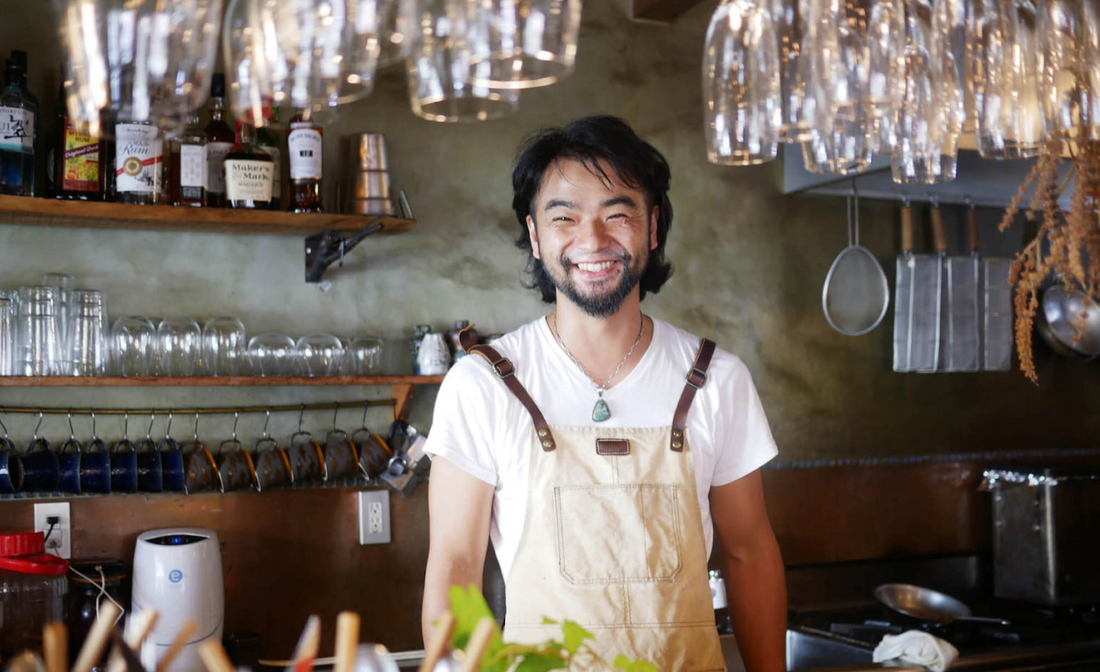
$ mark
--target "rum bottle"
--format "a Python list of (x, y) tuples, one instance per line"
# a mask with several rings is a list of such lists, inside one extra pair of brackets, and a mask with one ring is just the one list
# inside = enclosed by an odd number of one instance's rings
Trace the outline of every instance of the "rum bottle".
[(273, 189), (275, 165), (271, 156), (254, 143), (254, 129), (252, 125), (238, 121), (236, 138), (236, 142), (224, 160), (227, 201), (230, 208), (273, 209)]
[(210, 113), (210, 120), (205, 129), (208, 141), (206, 147), (207, 166), (206, 205), (213, 207), (226, 207), (225, 173), (223, 163), (235, 140), (234, 132), (227, 122), (224, 105), (225, 85), (224, 73), (214, 73), (211, 83), (211, 93), (212, 107)]
[(199, 119), (197, 115), (189, 115), (185, 128), (176, 136), (170, 140), (169, 153), (170, 164), (169, 173), (170, 186), (169, 191), (171, 204), (179, 206), (203, 207), (205, 203), (207, 176), (207, 136), (199, 126)]
[(306, 120), (299, 114), (289, 121), (287, 132), (287, 141), (289, 165), (289, 209), (294, 212), (322, 212), (322, 176), (323, 166), (322, 155), (323, 141), (322, 130), (310, 120)]
[(165, 201), (163, 150), (163, 140), (157, 127), (149, 123), (127, 120), (123, 113), (115, 126), (115, 200), (120, 203), (141, 204), (161, 204)]

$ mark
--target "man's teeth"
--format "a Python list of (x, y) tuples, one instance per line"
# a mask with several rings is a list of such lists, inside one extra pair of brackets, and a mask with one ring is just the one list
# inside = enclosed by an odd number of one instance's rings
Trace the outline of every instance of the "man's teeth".
[(577, 268), (586, 272), (599, 272), (609, 268), (616, 262), (612, 261), (603, 261), (605, 262), (593, 263), (580, 263), (576, 264)]

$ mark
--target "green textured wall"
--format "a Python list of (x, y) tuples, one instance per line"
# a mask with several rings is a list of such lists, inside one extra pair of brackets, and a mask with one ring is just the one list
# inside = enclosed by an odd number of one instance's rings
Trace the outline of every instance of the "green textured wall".
[[(383, 73), (372, 96), (343, 110), (340, 121), (326, 130), (326, 176), (339, 174), (339, 137), (368, 130), (386, 134), (394, 185), (405, 188), (420, 223), (411, 234), (366, 240), (331, 277), (334, 286), (325, 294), (302, 281), (302, 240), (288, 237), (0, 227), (0, 287), (34, 282), (43, 270), (67, 270), (83, 285), (107, 290), (112, 314), (240, 315), (251, 333), (376, 332), (392, 340), (387, 367), (396, 372), (407, 366), (402, 341), (412, 324), (428, 323), (442, 329), (455, 319), (473, 319), (483, 331), (506, 331), (545, 312), (534, 293), (520, 287), (522, 259), (511, 243), (518, 230), (510, 209), (510, 165), (519, 141), (535, 129), (589, 113), (620, 114), (667, 156), (672, 167), (675, 219), (668, 248), (676, 273), (662, 293), (645, 301), (644, 310), (697, 333), (742, 356), (752, 370), (784, 460), (1086, 445), (1100, 433), (1100, 379), (1095, 365), (1055, 361), (1040, 351), (1042, 386), (1035, 389), (1018, 374), (903, 376), (890, 371), (891, 316), (871, 335), (849, 339), (830, 330), (820, 311), (820, 287), (832, 258), (845, 245), (844, 204), (840, 199), (781, 195), (778, 162), (756, 168), (725, 168), (707, 164), (704, 154), (699, 76), (703, 37), (713, 2), (700, 5), (670, 26), (631, 22), (616, 3), (589, 1), (586, 5), (576, 73), (553, 87), (523, 93), (521, 111), (507, 120), (470, 125), (443, 125), (418, 120), (408, 109), (403, 72)], [(227, 405), (353, 399), (365, 393), (352, 388), (260, 390), (0, 390), (0, 403), (34, 405)], [(47, 108), (52, 103), (58, 54), (40, 47), (52, 43), (48, 5), (41, 2), (31, 23), (0, 28), (0, 45), (30, 51), (32, 87)], [(863, 203), (864, 241), (882, 260), (890, 277), (898, 244), (896, 204)], [(429, 390), (414, 402), (413, 421), (428, 424), (433, 396)], [(14, 437), (30, 433), (31, 418), (6, 418)], [(225, 439), (227, 423), (204, 420), (203, 433)], [(274, 433), (288, 436), (297, 418), (272, 418)], [(102, 434), (116, 436), (120, 427), (114, 418), (101, 422)], [(257, 435), (259, 419), (242, 420), (242, 434)], [(330, 420), (319, 415), (306, 420), (318, 429)], [(385, 412), (372, 410), (372, 424), (384, 423)], [(340, 424), (357, 425), (358, 417), (349, 412)], [(335, 178), (325, 186), (334, 203)]]

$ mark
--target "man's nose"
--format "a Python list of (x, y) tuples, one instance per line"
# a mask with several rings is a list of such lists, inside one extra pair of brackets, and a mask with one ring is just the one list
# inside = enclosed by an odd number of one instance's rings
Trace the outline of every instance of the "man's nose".
[(597, 217), (586, 217), (582, 218), (580, 227), (578, 227), (577, 238), (575, 242), (576, 246), (588, 252), (595, 252), (605, 248), (607, 245), (609, 238), (607, 234), (607, 229), (603, 221)]

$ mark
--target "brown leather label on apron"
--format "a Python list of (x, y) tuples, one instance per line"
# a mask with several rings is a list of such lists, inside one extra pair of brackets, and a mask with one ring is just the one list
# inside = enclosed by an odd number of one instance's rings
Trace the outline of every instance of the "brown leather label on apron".
[(615, 456), (630, 455), (630, 444), (628, 439), (620, 439), (600, 438), (596, 440), (596, 451), (598, 455)]

